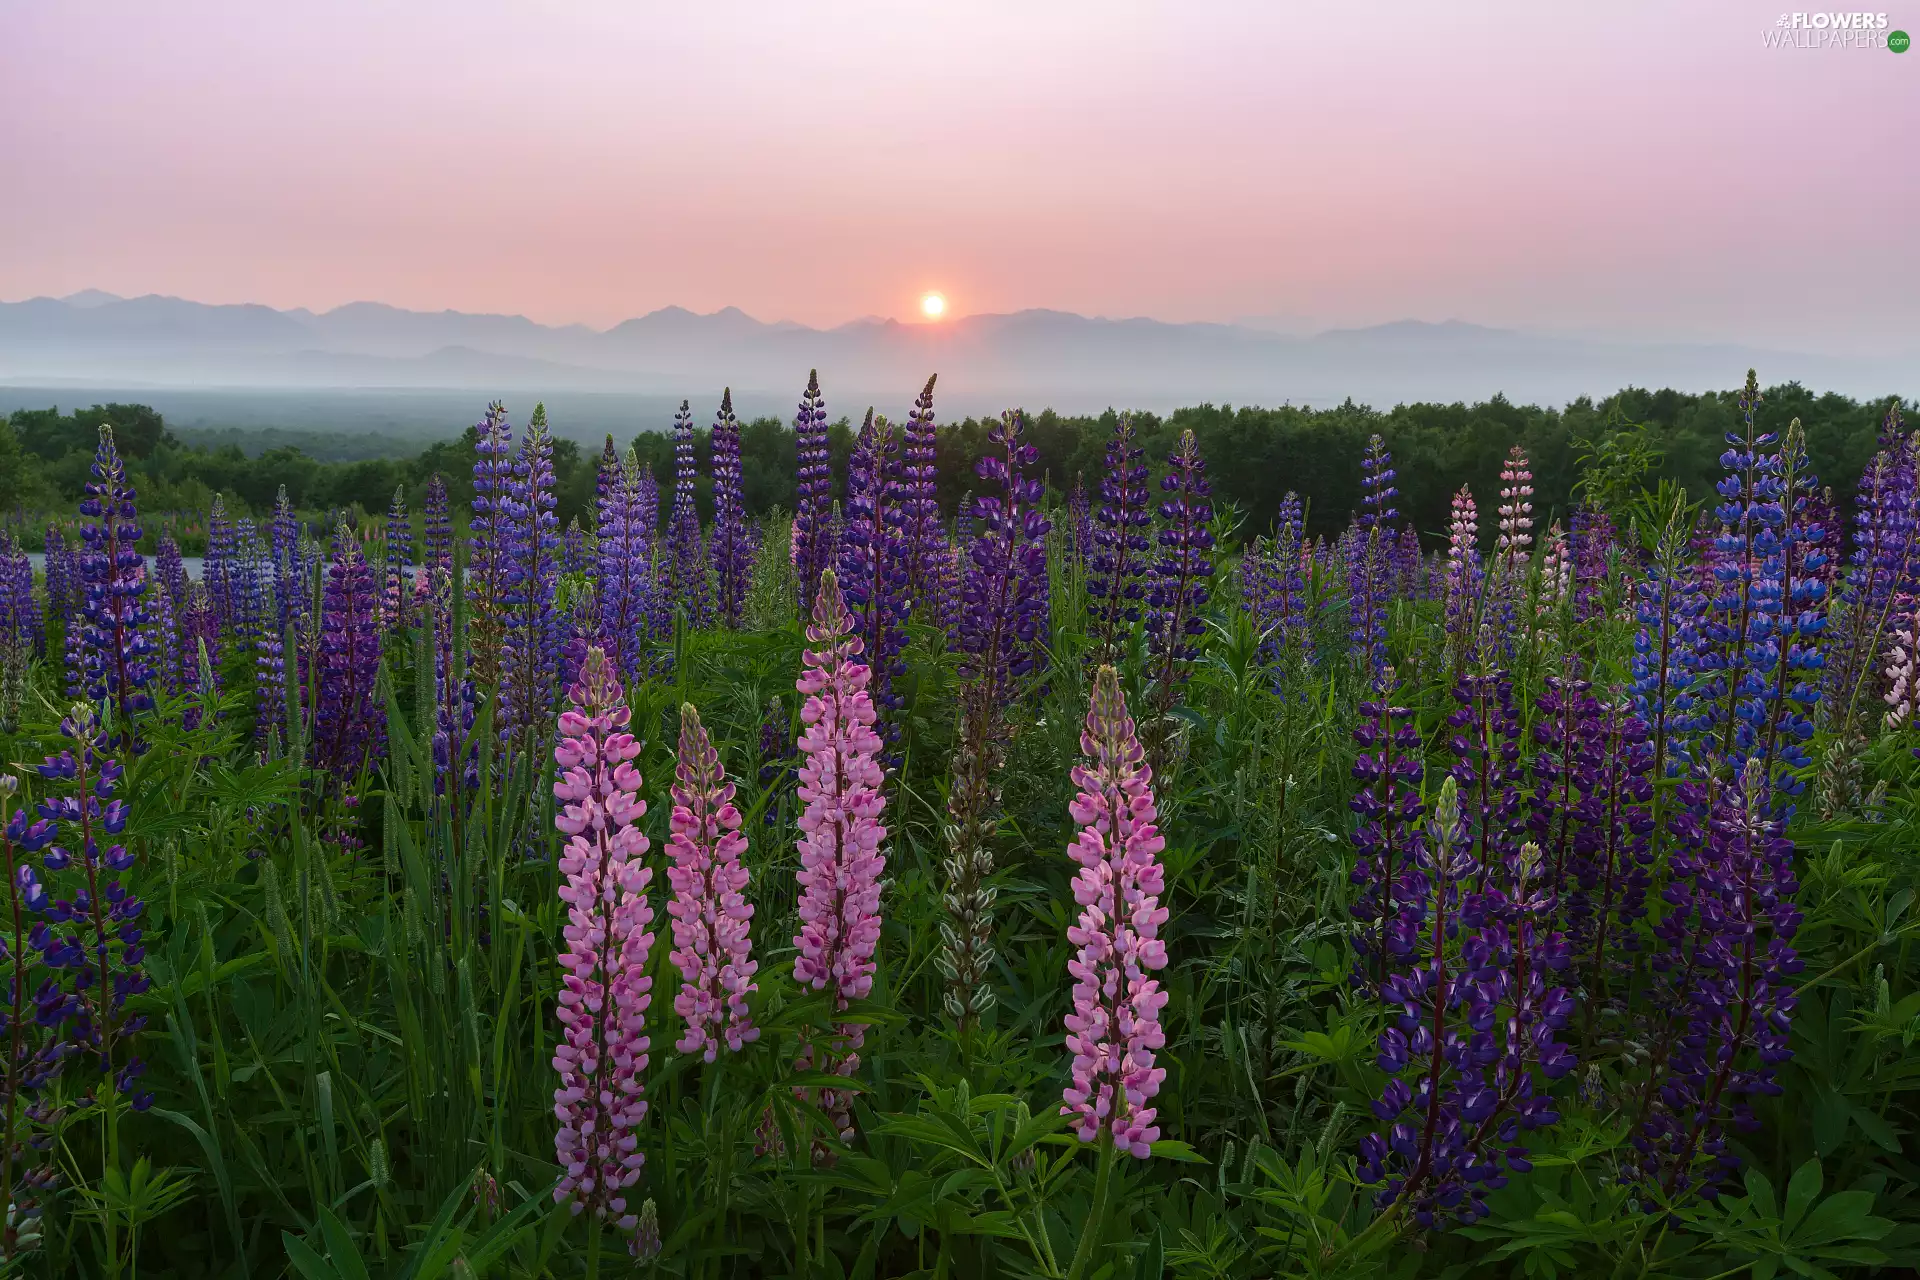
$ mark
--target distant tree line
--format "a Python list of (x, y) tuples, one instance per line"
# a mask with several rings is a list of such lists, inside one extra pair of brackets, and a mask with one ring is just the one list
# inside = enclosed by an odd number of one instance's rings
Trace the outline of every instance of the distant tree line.
[[(1565, 514), (1582, 495), (1575, 488), (1618, 463), (1635, 487), (1669, 481), (1710, 504), (1726, 435), (1739, 425), (1734, 391), (1697, 394), (1628, 388), (1601, 400), (1581, 398), (1561, 409), (1513, 404), (1500, 395), (1476, 404), (1406, 404), (1382, 411), (1349, 401), (1332, 408), (1200, 406), (1133, 417), (1150, 463), (1161, 464), (1183, 430), (1191, 429), (1210, 465), (1215, 495), (1240, 510), (1250, 534), (1269, 530), (1283, 495), (1295, 490), (1308, 502), (1310, 531), (1330, 535), (1346, 525), (1359, 500), (1360, 462), (1369, 435), (1382, 435), (1397, 466), (1400, 514), (1433, 546), (1442, 541), (1450, 495), (1469, 484), (1487, 513), (1497, 499), (1499, 467), (1514, 443), (1524, 446), (1533, 465), (1537, 520)], [(475, 430), (431, 445), (413, 457), (326, 461), (287, 443), (250, 455), (235, 436), (215, 445), (179, 441), (152, 407), (111, 403), (63, 413), (56, 408), (15, 411), (0, 430), (0, 506), (16, 511), (66, 507), (80, 497), (101, 423), (110, 423), (148, 510), (201, 510), (220, 492), (231, 509), (264, 516), (282, 485), (300, 510), (383, 513), (397, 487), (417, 510), (428, 478), (440, 473), (457, 503), (470, 499)], [(1768, 388), (1760, 413), (1762, 428), (1780, 432), (1796, 417), (1806, 430), (1811, 462), (1844, 514), (1862, 468), (1873, 453), (1888, 401), (1865, 402), (1788, 383)], [(1028, 435), (1054, 500), (1062, 500), (1078, 479), (1097, 499), (1106, 446), (1119, 415), (1069, 416), (1047, 411), (1028, 417)], [(794, 440), (790, 425), (772, 417), (742, 423), (743, 482), (750, 511), (795, 507)], [(952, 514), (973, 484), (973, 464), (987, 447), (989, 420), (970, 418), (941, 425), (936, 464), (941, 505)], [(591, 524), (598, 451), (556, 437), (554, 458), (560, 521)], [(673, 490), (673, 439), (651, 429), (615, 447), (632, 447), (661, 482), (663, 518)], [(837, 478), (842, 478), (856, 425), (844, 419), (832, 425), (830, 441)], [(708, 428), (695, 430), (703, 514), (708, 504)]]

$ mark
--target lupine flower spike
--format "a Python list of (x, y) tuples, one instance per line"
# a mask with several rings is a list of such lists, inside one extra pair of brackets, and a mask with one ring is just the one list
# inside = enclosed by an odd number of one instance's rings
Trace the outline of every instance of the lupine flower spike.
[(1063, 1106), (1082, 1142), (1093, 1142), (1105, 1129), (1118, 1149), (1144, 1160), (1159, 1135), (1152, 1101), (1166, 1076), (1154, 1055), (1166, 1043), (1159, 1016), (1169, 997), (1150, 974), (1165, 967), (1168, 953), (1158, 933), (1170, 913), (1158, 903), (1165, 877), (1157, 856), (1163, 848), (1148, 765), (1113, 668), (1103, 666), (1097, 676), (1081, 744), (1088, 762), (1072, 769), (1078, 792), (1068, 809), (1079, 830), (1068, 851), (1080, 867), (1071, 888), (1082, 911), (1067, 937), (1079, 950), (1067, 967), (1075, 980), (1072, 1011), (1066, 1016), (1066, 1047), (1074, 1054)]
[(676, 1046), (681, 1053), (700, 1053), (708, 1063), (715, 1060), (721, 1047), (734, 1052), (760, 1036), (747, 1007), (758, 965), (751, 957), (750, 925), (755, 910), (743, 897), (749, 873), (739, 860), (747, 845), (739, 811), (733, 803), (735, 785), (726, 779), (720, 760), (694, 706), (684, 703), (670, 827), (668, 877), (673, 894), (668, 906), (675, 946), (670, 957), (683, 978), (674, 1008), (686, 1021), (686, 1032)]
[(641, 749), (626, 728), (630, 714), (619, 682), (602, 649), (590, 649), (559, 722), (555, 825), (567, 839), (560, 853), (561, 899), (567, 908), (557, 1014), (562, 1034), (552, 1062), (562, 1081), (554, 1096), (557, 1118), (556, 1153), (561, 1172), (554, 1199), (633, 1231), (638, 1219), (628, 1209), (626, 1190), (637, 1182), (644, 1157), (635, 1131), (646, 1112), (643, 1075), (649, 1060), (645, 1018), (652, 992), (646, 964), (653, 940), (647, 890), (652, 873), (643, 860), (649, 843), (637, 824), (647, 809), (639, 794), (643, 780), (633, 763)]

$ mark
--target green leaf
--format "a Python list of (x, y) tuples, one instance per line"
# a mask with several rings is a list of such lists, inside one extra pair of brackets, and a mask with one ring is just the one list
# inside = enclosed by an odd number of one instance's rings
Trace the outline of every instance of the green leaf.
[(1153, 1157), (1173, 1160), (1178, 1162), (1206, 1164), (1210, 1163), (1187, 1143), (1175, 1140), (1161, 1140), (1152, 1143), (1150, 1149)]
[(305, 1280), (342, 1280), (341, 1276), (328, 1262), (292, 1233), (283, 1231), (283, 1240), (290, 1262)]
[(1808, 1160), (1796, 1169), (1791, 1178), (1787, 1190), (1784, 1209), (1784, 1221), (1789, 1230), (1796, 1226), (1819, 1195), (1823, 1185), (1823, 1171), (1818, 1157)]

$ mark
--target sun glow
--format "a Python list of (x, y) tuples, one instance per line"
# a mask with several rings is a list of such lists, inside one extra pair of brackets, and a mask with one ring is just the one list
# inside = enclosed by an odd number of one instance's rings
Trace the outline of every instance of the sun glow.
[(921, 310), (928, 319), (938, 319), (943, 315), (946, 309), (946, 301), (940, 293), (928, 293), (921, 299)]

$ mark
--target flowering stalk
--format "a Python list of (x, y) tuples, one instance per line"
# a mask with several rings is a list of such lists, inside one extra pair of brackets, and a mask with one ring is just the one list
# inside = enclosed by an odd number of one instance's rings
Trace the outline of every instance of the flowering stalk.
[(740, 428), (731, 403), (730, 388), (726, 388), (710, 436), (713, 489), (713, 519), (710, 546), (718, 620), (723, 625), (737, 630), (744, 622), (744, 606), (752, 569), (752, 550), (747, 524), (742, 474)]
[(888, 479), (893, 468), (894, 442), (887, 418), (869, 412), (848, 464), (848, 522), (839, 546), (839, 579), (873, 677), (868, 691), (883, 716), (898, 704), (892, 693), (892, 678), (905, 669), (898, 658), (906, 643), (905, 622), (909, 609), (903, 547), (897, 511), (898, 496)]
[(1532, 534), (1532, 476), (1526, 453), (1517, 443), (1503, 465), (1500, 478), (1500, 504), (1490, 592), (1503, 611), (1509, 613), (1524, 581), (1531, 558)]
[(501, 678), (501, 647), (504, 631), (504, 603), (512, 541), (511, 526), (505, 504), (511, 476), (512, 428), (503, 405), (494, 401), (475, 430), (474, 492), (469, 529), (471, 542), (465, 578), (469, 601), (468, 633), (474, 679), (481, 688), (497, 689)]
[(500, 602), (503, 622), (501, 707), (497, 728), (516, 754), (541, 751), (550, 733), (558, 682), (562, 636), (554, 605), (559, 566), (552, 447), (543, 405), (536, 405), (501, 501), (508, 540)]
[(444, 480), (437, 472), (427, 480), (424, 505), (424, 531), (425, 567), (451, 570), (453, 566), (453, 540), (449, 499)]
[(410, 517), (406, 505), (405, 489), (404, 485), (396, 487), (387, 514), (385, 532), (385, 573), (380, 616), (382, 630), (393, 631), (409, 625), (407, 610), (409, 599), (408, 585), (409, 571), (412, 561), (412, 534)]
[(153, 677), (148, 613), (143, 599), (148, 585), (144, 558), (136, 548), (141, 535), (133, 487), (129, 484), (109, 426), (100, 426), (99, 444), (80, 506), (83, 550), (79, 560), (82, 671), (87, 697), (110, 705), (122, 751), (137, 755), (145, 749), (135, 735), (134, 718), (154, 705), (147, 689)]
[(1119, 415), (1106, 451), (1106, 471), (1100, 483), (1101, 503), (1095, 514), (1092, 551), (1089, 558), (1088, 607), (1096, 654), (1102, 662), (1116, 662), (1127, 632), (1141, 618), (1142, 578), (1149, 564), (1151, 514), (1148, 503), (1147, 470), (1142, 461), (1144, 450), (1137, 443), (1131, 415)]
[[(36, 867), (22, 855), (38, 854), (56, 835), (53, 822), (44, 818), (30, 823), (24, 809), (13, 809), (0, 833), (0, 853), (4, 853), (9, 908), (0, 939), (0, 960), (7, 962), (6, 1003), (0, 1010), (0, 1034), (5, 1040), (5, 1061), (0, 1066), (0, 1112), (4, 1113), (4, 1132), (0, 1132), (0, 1265), (10, 1264), (39, 1245), (43, 1201), (56, 1185), (57, 1172), (47, 1153), (51, 1147), (50, 1106), (40, 1096), (77, 1046), (67, 1035), (67, 1023), (80, 1012), (76, 998), (61, 980), (63, 970), (86, 965), (80, 947), (62, 940), (43, 923), (27, 924), (30, 917), (43, 917), (50, 903)], [(18, 776), (0, 774), (0, 795), (10, 802), (20, 786)]]
[(1354, 981), (1382, 993), (1389, 973), (1411, 956), (1414, 940), (1403, 928), (1403, 917), (1419, 890), (1408, 877), (1414, 868), (1423, 808), (1419, 792), (1424, 770), (1420, 755), (1421, 738), (1411, 709), (1389, 703), (1392, 669), (1388, 668), (1373, 699), (1360, 703), (1363, 720), (1353, 735), (1361, 748), (1351, 772), (1359, 785), (1348, 805), (1361, 821), (1352, 838), (1356, 854), (1350, 881), (1360, 890), (1351, 912), (1363, 927), (1354, 940), (1360, 958)]
[(931, 603), (940, 590), (940, 563), (948, 546), (937, 499), (936, 446), (937, 431), (933, 403), (935, 376), (930, 376), (908, 419), (903, 438), (900, 469), (902, 534), (905, 545), (908, 592), (912, 607), (918, 609)]
[(827, 419), (817, 373), (814, 369), (794, 420), (798, 476), (798, 492), (792, 548), (799, 585), (801, 611), (810, 615), (820, 576), (832, 563), (832, 537), (830, 531), (832, 488)]
[(1067, 938), (1078, 950), (1067, 966), (1075, 981), (1065, 1043), (1073, 1058), (1061, 1113), (1076, 1117), (1074, 1126), (1081, 1142), (1093, 1142), (1104, 1130), (1119, 1150), (1145, 1160), (1159, 1134), (1151, 1103), (1166, 1075), (1153, 1056), (1166, 1043), (1159, 1016), (1169, 996), (1149, 974), (1165, 967), (1168, 953), (1158, 931), (1170, 914), (1159, 902), (1165, 879), (1157, 856), (1164, 847), (1151, 785), (1152, 775), (1112, 666), (1103, 666), (1097, 674), (1081, 744), (1087, 763), (1073, 767), (1072, 778), (1078, 791), (1068, 810), (1079, 831), (1067, 850), (1079, 867), (1071, 889), (1081, 911)]
[(736, 1052), (759, 1036), (746, 1001), (757, 988), (753, 978), (759, 965), (751, 957), (750, 925), (755, 910), (743, 897), (749, 873), (739, 860), (747, 845), (740, 814), (733, 802), (734, 788), (693, 705), (683, 704), (668, 853), (672, 864), (666, 869), (673, 895), (669, 905), (675, 948), (669, 956), (683, 978), (674, 1008), (686, 1021), (686, 1032), (676, 1046), (681, 1053), (700, 1053), (713, 1063), (722, 1045)]
[(313, 729), (313, 762), (338, 787), (348, 790), (371, 761), (384, 754), (386, 711), (376, 702), (375, 689), (380, 662), (380, 643), (375, 615), (376, 595), (372, 571), (354, 535), (343, 521), (338, 527), (324, 589), (321, 624), (322, 640), (318, 650), (319, 684)]
[(1352, 645), (1355, 655), (1364, 659), (1376, 675), (1385, 665), (1387, 657), (1386, 636), (1387, 602), (1392, 592), (1391, 556), (1393, 544), (1390, 523), (1399, 514), (1392, 504), (1398, 490), (1393, 484), (1396, 474), (1381, 436), (1371, 435), (1363, 461), (1363, 504), (1352, 527), (1353, 539), (1347, 557)]
[(643, 860), (649, 843), (637, 824), (647, 809), (639, 794), (643, 780), (633, 764), (641, 747), (626, 730), (629, 714), (619, 682), (601, 649), (590, 650), (559, 723), (556, 827), (567, 838), (559, 857), (560, 899), (567, 909), (557, 1013), (562, 1035), (552, 1062), (561, 1082), (553, 1097), (559, 1123), (555, 1150), (562, 1172), (554, 1191), (555, 1201), (632, 1232), (637, 1218), (627, 1212), (626, 1190), (637, 1182), (644, 1159), (635, 1130), (645, 1115), (644, 1080), (649, 1044), (644, 1025), (653, 985), (645, 967), (653, 942), (647, 890), (652, 873)]
[[(866, 691), (871, 672), (857, 660), (862, 649), (832, 570), (826, 570), (816, 593), (797, 690), (802, 697), (798, 797), (804, 807), (799, 820), (799, 933), (795, 938), (794, 979), (800, 986), (832, 994), (836, 1012), (870, 994), (881, 924), (880, 901), (886, 827), (878, 820), (886, 805), (875, 709)], [(865, 1029), (860, 1023), (837, 1024), (827, 1046), (805, 1048), (801, 1065), (850, 1076), (857, 1068)], [(851, 1097), (830, 1089), (818, 1101), (844, 1137), (851, 1135)]]
[(651, 540), (640, 505), (638, 467), (630, 450), (624, 463), (614, 456), (611, 435), (600, 468), (594, 574), (601, 640), (622, 681), (631, 681), (641, 675), (640, 664), (651, 625), (654, 586), (650, 561)]
[(691, 410), (686, 400), (675, 415), (674, 436), (675, 468), (674, 499), (669, 522), (666, 571), (671, 602), (685, 610), (690, 626), (703, 627), (708, 623), (712, 604), (708, 564), (703, 549), (696, 495), (697, 478)]
[(1160, 504), (1159, 557), (1155, 560), (1147, 593), (1149, 607), (1148, 630), (1150, 646), (1158, 661), (1155, 706), (1162, 720), (1149, 732), (1156, 748), (1163, 747), (1165, 714), (1170, 710), (1196, 651), (1195, 639), (1205, 633), (1205, 611), (1213, 572), (1210, 487), (1192, 430), (1183, 431), (1160, 488), (1169, 496)]
[(1469, 488), (1464, 484), (1451, 500), (1450, 522), (1443, 609), (1450, 669), (1456, 680), (1463, 676), (1478, 655), (1479, 612), (1485, 577), (1478, 546), (1479, 524), (1476, 503)]

